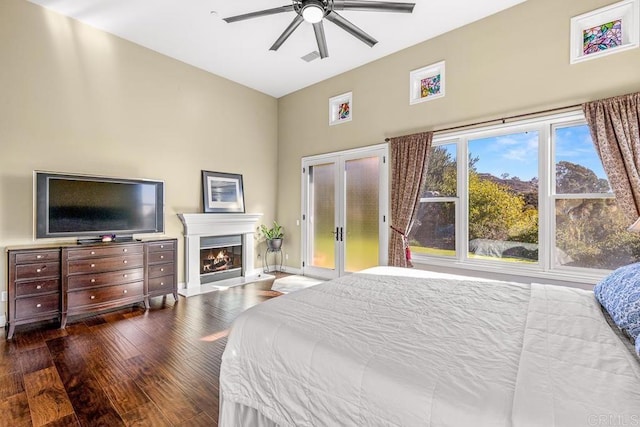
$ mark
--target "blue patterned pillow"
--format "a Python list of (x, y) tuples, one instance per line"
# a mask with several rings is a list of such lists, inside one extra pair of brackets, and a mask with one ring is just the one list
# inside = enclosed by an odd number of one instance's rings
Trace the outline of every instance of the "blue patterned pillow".
[(609, 314), (618, 327), (630, 336), (635, 342), (636, 351), (640, 354), (640, 305), (640, 263), (636, 263), (618, 268), (606, 277), (594, 287), (594, 293), (597, 299)]

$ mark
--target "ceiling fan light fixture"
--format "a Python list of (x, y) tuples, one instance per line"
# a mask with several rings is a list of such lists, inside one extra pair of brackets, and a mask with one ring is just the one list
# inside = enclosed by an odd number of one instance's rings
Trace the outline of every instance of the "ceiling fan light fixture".
[(313, 0), (309, 0), (304, 2), (301, 10), (301, 15), (305, 21), (313, 24), (319, 22), (323, 19), (324, 15), (324, 8), (321, 2)]

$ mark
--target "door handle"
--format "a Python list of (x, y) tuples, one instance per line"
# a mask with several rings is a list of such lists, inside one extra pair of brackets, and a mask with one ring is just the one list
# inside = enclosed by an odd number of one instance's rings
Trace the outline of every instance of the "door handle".
[(336, 231), (331, 233), (335, 235), (335, 240), (338, 241), (339, 239), (339, 227), (336, 227)]
[(343, 241), (343, 227), (340, 227), (340, 241)]

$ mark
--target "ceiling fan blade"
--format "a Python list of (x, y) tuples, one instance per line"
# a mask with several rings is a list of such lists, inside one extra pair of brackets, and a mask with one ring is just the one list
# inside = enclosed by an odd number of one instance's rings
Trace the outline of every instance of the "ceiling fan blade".
[(333, 10), (348, 10), (384, 12), (412, 13), (415, 3), (401, 3), (381, 1), (353, 0), (333, 0)]
[(295, 6), (291, 5), (286, 5), (280, 7), (258, 11), (240, 15), (224, 18), (222, 19), (228, 23), (230, 23), (258, 17), (276, 14), (284, 12), (293, 11)]
[(328, 57), (328, 49), (327, 45), (323, 25), (321, 20), (320, 22), (314, 23), (313, 26), (320, 56), (321, 59)]
[(304, 20), (301, 15), (297, 15), (294, 19), (290, 24), (271, 47), (270, 50), (276, 51), (289, 37), (295, 30)]
[(351, 34), (371, 47), (373, 47), (378, 41), (346, 19), (334, 11), (332, 11), (326, 15), (325, 18)]

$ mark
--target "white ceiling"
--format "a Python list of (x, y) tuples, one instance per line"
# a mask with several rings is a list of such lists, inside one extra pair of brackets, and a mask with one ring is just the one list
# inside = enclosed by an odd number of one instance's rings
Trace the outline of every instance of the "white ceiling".
[(414, 0), (416, 4), (413, 14), (357, 11), (343, 11), (339, 13), (379, 41), (373, 49), (327, 20), (324, 24), (329, 54), (328, 58), (305, 62), (301, 57), (318, 49), (311, 24), (303, 22), (277, 52), (268, 49), (294, 18), (296, 12), (287, 12), (228, 24), (221, 18), (292, 4), (289, 0), (28, 0), (44, 7), (168, 56), (275, 97), (279, 97), (372, 61), (520, 3), (526, 0)]

